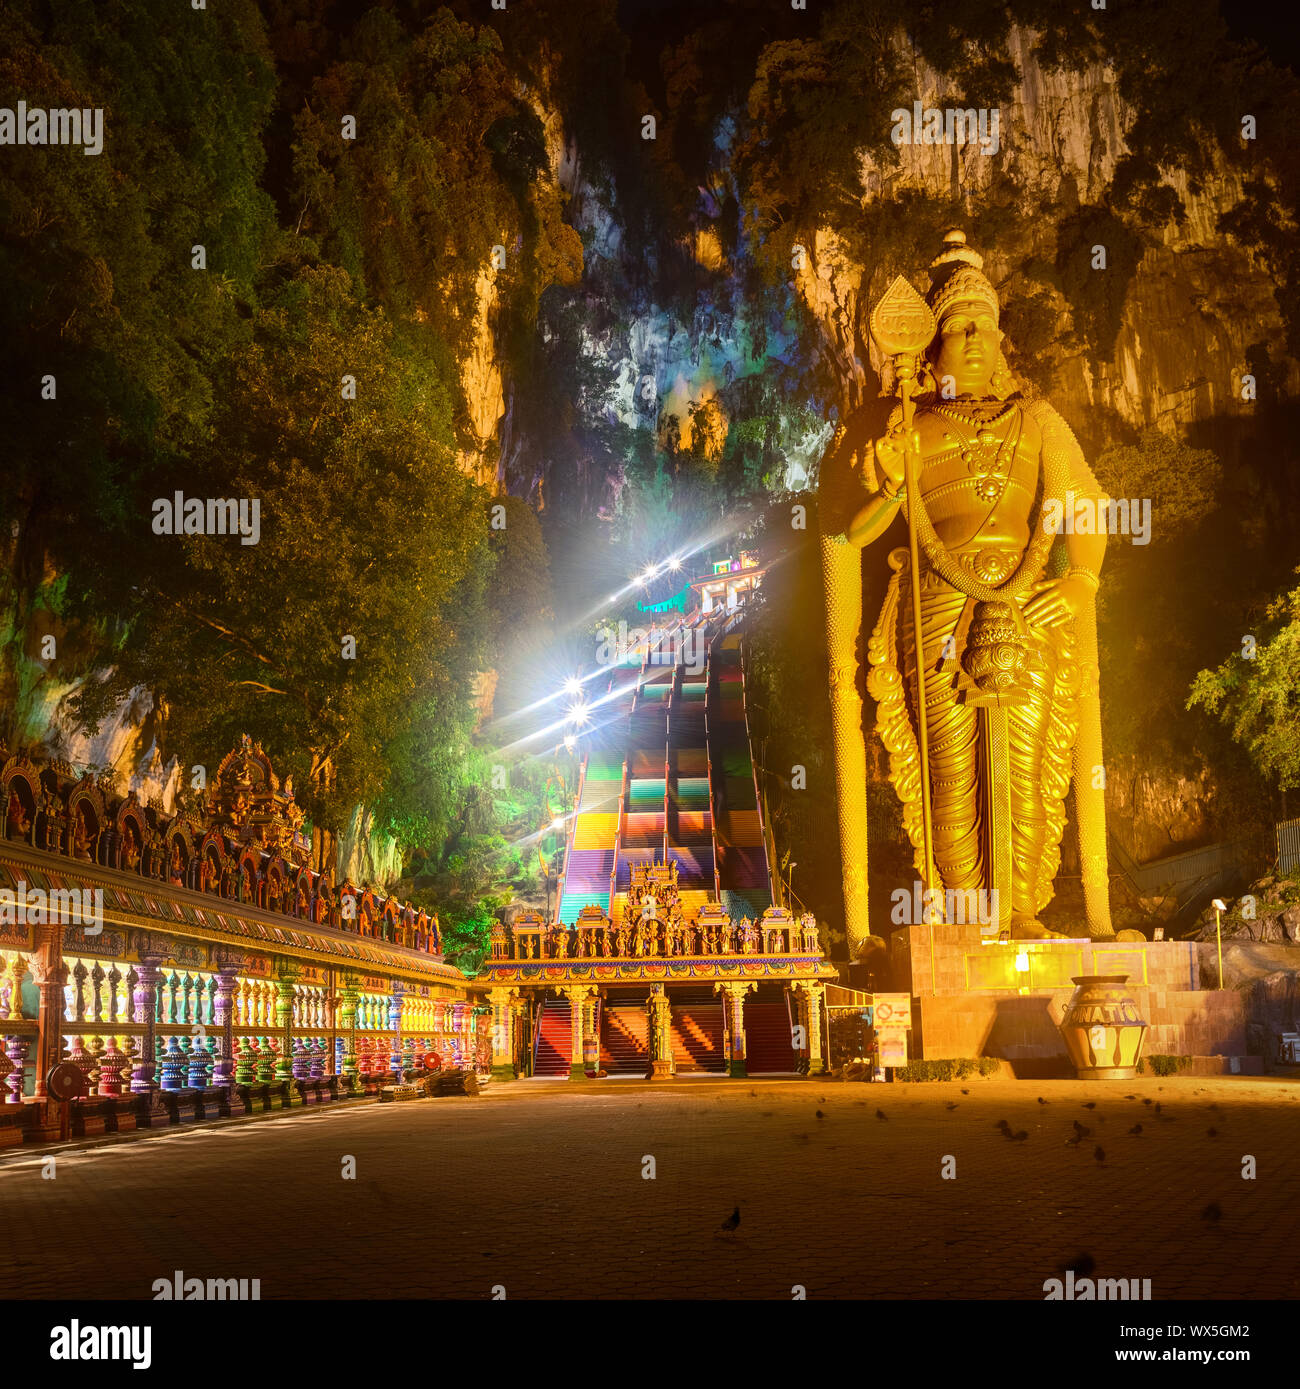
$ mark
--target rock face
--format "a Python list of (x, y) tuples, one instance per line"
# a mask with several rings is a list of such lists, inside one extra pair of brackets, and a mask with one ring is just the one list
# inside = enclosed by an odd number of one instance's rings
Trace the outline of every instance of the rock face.
[(373, 811), (359, 805), (353, 808), (347, 830), (339, 836), (337, 867), (340, 882), (350, 879), (354, 884), (388, 888), (402, 875), (402, 854), (396, 840), (375, 830)]
[(1131, 758), (1108, 758), (1106, 791), (1107, 827), (1138, 863), (1147, 863), (1208, 842), (1216, 836), (1216, 789), (1208, 769), (1203, 768), (1194, 775), (1156, 770)]
[(498, 483), (498, 469), (493, 455), (499, 427), (505, 413), (503, 374), (495, 332), (496, 314), (499, 298), (494, 270), (484, 266), (478, 273), (469, 349), (461, 362), (461, 382), (476, 448), (461, 453), (460, 467), (477, 481), (495, 491)]
[[(1181, 173), (1169, 179), (1184, 204), (1185, 217), (1150, 234), (1125, 296), (1117, 338), (1100, 362), (1082, 347), (1062, 346), (1062, 339), (1080, 326), (1060, 293), (1045, 291), (1061, 331), (1052, 347), (1054, 402), (1076, 426), (1103, 407), (1136, 428), (1157, 423), (1170, 430), (1218, 416), (1247, 417), (1252, 409), (1239, 392), (1250, 345), (1281, 340), (1282, 327), (1271, 283), (1262, 269), (1217, 230), (1218, 219), (1243, 197), (1241, 179), (1221, 163), (1195, 192)], [(1010, 103), (1001, 107), (996, 151), (975, 144), (902, 144), (900, 166), (878, 167), (868, 157), (861, 166), (864, 204), (887, 189), (892, 196), (908, 190), (1006, 208), (1005, 231), (994, 244), (979, 246), (993, 283), (1010, 290), (1025, 289), (1034, 262), (1054, 262), (1060, 222), (1081, 206), (1104, 206), (1118, 162), (1128, 151), (1123, 137), (1130, 115), (1109, 68), (1045, 72), (1034, 57), (1032, 32), (1015, 29), (1008, 47), (1022, 75)], [(843, 407), (852, 409), (876, 386), (871, 374), (863, 264), (847, 254), (833, 227), (820, 230), (795, 285), (821, 327), (826, 360), (838, 379)], [(923, 107), (943, 108), (948, 81), (918, 62), (915, 91)], [(1300, 365), (1289, 359), (1283, 364), (1288, 394), (1300, 387)], [(886, 287), (879, 269), (869, 285), (871, 303)], [(1112, 245), (1110, 267), (1098, 274), (1122, 275)], [(923, 266), (917, 265), (913, 279), (924, 285)]]
[[(1228, 904), (1229, 910), (1224, 914), (1221, 927), (1223, 939), (1234, 943), (1257, 942), (1267, 945), (1300, 945), (1300, 878), (1266, 876), (1252, 885), (1246, 894)], [(1212, 907), (1204, 912), (1198, 922), (1197, 939), (1207, 943), (1216, 941), (1215, 913)]]
[[(1238, 990), (1245, 995), (1248, 1052), (1262, 1057), (1271, 1064), (1277, 1062), (1279, 1042), (1283, 1034), (1300, 1031), (1300, 945), (1242, 943), (1235, 939), (1223, 945), (1224, 987)], [(1218, 988), (1217, 950), (1213, 939), (1200, 945), (1199, 964), (1202, 988)]]

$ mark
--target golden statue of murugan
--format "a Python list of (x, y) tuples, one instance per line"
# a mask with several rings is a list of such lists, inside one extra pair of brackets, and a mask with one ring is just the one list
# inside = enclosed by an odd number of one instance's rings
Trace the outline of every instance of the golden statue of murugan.
[[(889, 554), (892, 577), (866, 648), (867, 681), (921, 882), (937, 901), (988, 893), (1001, 935), (1017, 939), (1051, 935), (1037, 918), (1052, 896), (1072, 774), (1088, 933), (1111, 937), (1098, 697), (1095, 599), (1106, 542), (1106, 523), (1061, 526), (1083, 506), (1104, 519), (1106, 498), (1068, 425), (1047, 401), (1017, 390), (1003, 353), (998, 296), (962, 231), (951, 231), (930, 269), (933, 283), (924, 300), (900, 277), (871, 318), (883, 389), (881, 399), (850, 420), (823, 466), (820, 490), (822, 546), (847, 927), (855, 955), (870, 933), (867, 911), (866, 756), (859, 677), (864, 632), (861, 551), (885, 534), (902, 510), (911, 544)], [(907, 478), (915, 477), (919, 503), (912, 508)], [(919, 622), (922, 660), (915, 658)]]

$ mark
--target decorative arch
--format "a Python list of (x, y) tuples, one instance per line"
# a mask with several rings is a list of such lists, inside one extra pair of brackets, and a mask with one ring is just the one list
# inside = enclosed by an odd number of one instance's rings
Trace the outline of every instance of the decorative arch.
[[(263, 894), (264, 879), (260, 864), (252, 849), (246, 846), (238, 855), (236, 880), (233, 895), (236, 900), (252, 906), (264, 906)], [(247, 887), (248, 897), (244, 896), (244, 874), (247, 874)]]
[(150, 838), (150, 831), (144, 808), (140, 805), (133, 789), (118, 808), (114, 824), (117, 840), (115, 861), (112, 865), (120, 870), (146, 876), (146, 853)]
[(163, 869), (166, 880), (173, 885), (197, 887), (191, 868), (196, 868), (193, 836), (185, 824), (175, 823), (167, 830), (164, 840), (164, 850)]
[(34, 765), (26, 757), (14, 756), (6, 762), (0, 774), (0, 809), (3, 813), (3, 832), (5, 838), (35, 845), (36, 820), (42, 801), (40, 777)]
[(212, 829), (204, 836), (199, 848), (199, 890), (220, 897), (226, 896), (229, 870), (229, 856), (225, 848), (224, 838), (218, 830)]
[(71, 790), (67, 799), (68, 822), (63, 852), (68, 856), (83, 861), (96, 862), (100, 841), (109, 822), (109, 816), (101, 791), (89, 778), (83, 777)]
[(287, 913), (291, 894), (288, 868), (281, 856), (277, 854), (267, 864), (263, 874), (263, 896), (265, 909), (278, 913)]
[(401, 920), (398, 905), (395, 899), (388, 897), (379, 911), (377, 926), (378, 933), (384, 940), (394, 943), (398, 941), (401, 930)]
[(303, 920), (314, 920), (313, 901), (315, 895), (313, 877), (309, 868), (303, 867), (296, 874), (290, 888), (287, 909), (290, 915)]

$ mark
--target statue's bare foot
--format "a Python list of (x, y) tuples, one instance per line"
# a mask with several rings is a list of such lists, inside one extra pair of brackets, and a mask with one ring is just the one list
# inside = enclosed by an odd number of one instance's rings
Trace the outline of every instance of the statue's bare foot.
[(1018, 940), (1068, 939), (1063, 933), (1050, 930), (1034, 917), (1025, 915), (1013, 914), (1010, 923), (1011, 939)]

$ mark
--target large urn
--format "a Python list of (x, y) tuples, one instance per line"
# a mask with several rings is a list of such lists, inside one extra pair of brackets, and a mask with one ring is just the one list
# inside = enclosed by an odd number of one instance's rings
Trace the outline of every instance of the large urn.
[(1060, 1028), (1067, 1050), (1080, 1078), (1125, 1079), (1133, 1077), (1141, 1052), (1147, 1025), (1127, 985), (1128, 974), (1073, 976), (1076, 987), (1065, 1009)]

